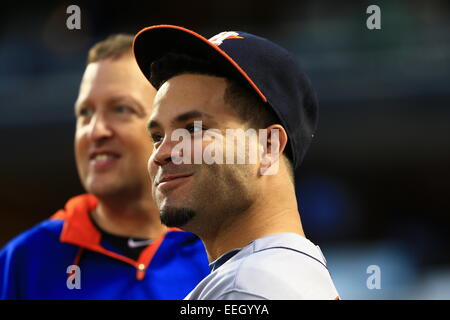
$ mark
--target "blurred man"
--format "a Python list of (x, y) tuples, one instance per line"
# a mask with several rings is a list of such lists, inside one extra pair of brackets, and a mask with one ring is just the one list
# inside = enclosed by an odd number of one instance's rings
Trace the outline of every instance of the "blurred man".
[[(290, 53), (266, 39), (242, 32), (223, 32), (208, 40), (195, 32), (177, 26), (161, 25), (146, 28), (137, 35), (134, 42), (135, 57), (143, 73), (158, 90), (148, 127), (154, 144), (154, 150), (149, 161), (149, 170), (153, 184), (153, 195), (160, 210), (161, 220), (169, 226), (182, 228), (198, 235), (205, 244), (212, 271), (185, 299), (337, 299), (338, 295), (326, 266), (326, 262), (319, 248), (305, 238), (297, 206), (294, 185), (294, 171), (298, 169), (315, 131), (317, 118), (317, 102), (309, 81)], [(232, 140), (246, 144), (244, 148), (235, 149)], [(158, 43), (158, 49), (152, 52), (151, 43)], [(259, 154), (253, 163), (250, 159), (252, 154)], [(259, 139), (254, 139), (252, 132), (259, 133)]]
[(132, 55), (132, 35), (114, 35), (92, 47), (89, 52), (87, 66), (82, 79), (75, 107), (76, 118), (75, 151), (78, 172), (84, 187), (90, 193), (71, 198), (63, 210), (59, 211), (50, 218), (12, 240), (0, 251), (0, 298), (5, 299), (181, 299), (209, 272), (206, 255), (201, 241), (195, 235), (173, 228), (168, 228), (161, 223), (158, 212), (151, 197), (151, 186), (146, 166), (153, 147), (146, 130), (146, 123), (151, 110), (155, 91), (142, 75)]

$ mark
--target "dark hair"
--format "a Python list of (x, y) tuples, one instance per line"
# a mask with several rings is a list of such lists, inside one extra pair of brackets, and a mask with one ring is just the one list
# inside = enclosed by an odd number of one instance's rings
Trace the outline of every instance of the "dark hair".
[[(176, 53), (169, 53), (159, 59), (153, 62), (150, 67), (150, 81), (157, 89), (168, 80), (175, 76), (188, 73), (193, 74), (201, 74), (225, 78), (228, 84), (224, 94), (224, 101), (232, 107), (243, 121), (250, 127), (256, 129), (262, 129), (274, 124), (279, 124), (280, 121), (271, 107), (266, 104), (248, 84), (240, 80), (233, 78), (223, 70), (221, 70), (210, 61), (204, 59), (196, 58), (186, 54)], [(288, 143), (285, 149), (285, 154), (289, 160), (291, 166), (292, 164), (292, 154)]]

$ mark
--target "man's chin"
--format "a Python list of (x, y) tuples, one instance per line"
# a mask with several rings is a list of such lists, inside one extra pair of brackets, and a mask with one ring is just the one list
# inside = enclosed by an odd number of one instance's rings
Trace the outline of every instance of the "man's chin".
[(123, 187), (120, 187), (111, 183), (109, 184), (103, 181), (100, 183), (87, 183), (85, 186), (85, 190), (86, 188), (87, 192), (99, 198), (104, 198), (114, 196), (119, 194), (123, 191)]
[(170, 207), (164, 206), (160, 211), (160, 216), (161, 222), (165, 225), (169, 227), (174, 227), (186, 230), (188, 223), (196, 216), (197, 212), (189, 208), (182, 208)]

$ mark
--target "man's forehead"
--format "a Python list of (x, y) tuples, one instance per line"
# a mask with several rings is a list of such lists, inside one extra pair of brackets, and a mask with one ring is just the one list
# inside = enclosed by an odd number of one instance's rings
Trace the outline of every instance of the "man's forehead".
[(227, 85), (226, 79), (214, 76), (199, 74), (193, 74), (188, 73), (179, 75), (173, 77), (164, 82), (157, 92), (160, 97), (171, 97), (194, 98), (197, 100), (202, 100), (214, 98), (222, 98)]
[(122, 57), (114, 60), (110, 59), (106, 59), (94, 62), (89, 63), (86, 67), (82, 80), (82, 84), (85, 83), (101, 83), (105, 81), (109, 83), (118, 83), (120, 82), (124, 84), (130, 82), (130, 80), (137, 81), (145, 81), (141, 76), (140, 71), (133, 65), (135, 64), (131, 58)]
[(110, 59), (106, 59), (95, 62), (89, 63), (86, 68), (81, 81), (76, 105), (88, 99), (101, 100), (107, 97), (124, 97), (131, 96), (136, 100), (141, 100), (144, 105), (148, 99), (153, 100), (156, 91), (142, 75), (137, 66), (133, 68), (133, 64), (136, 64), (132, 57), (124, 56), (114, 60)]
[(226, 79), (204, 75), (188, 74), (183, 74), (174, 77), (166, 81), (158, 90), (155, 97), (152, 116), (164, 117), (169, 116), (175, 117), (179, 113), (184, 112), (189, 109), (203, 111), (213, 113), (223, 110), (224, 104), (224, 94), (226, 86)]
[[(94, 85), (90, 84), (80, 88), (79, 94), (76, 101), (75, 106), (76, 107), (83, 104), (87, 102), (94, 103), (111, 103), (124, 102), (130, 100), (135, 101), (144, 100), (137, 94), (133, 90), (129, 90), (125, 87), (112, 83), (108, 83), (104, 82), (103, 85)], [(145, 104), (145, 101), (141, 102)]]
[(118, 90), (125, 90), (130, 87), (130, 82), (124, 81), (123, 74), (120, 74), (120, 70), (115, 70), (110, 67), (104, 67), (100, 62), (94, 62), (96, 63), (91, 63), (87, 66), (81, 82), (80, 87), (78, 99), (83, 100), (93, 95), (108, 95), (117, 91)]

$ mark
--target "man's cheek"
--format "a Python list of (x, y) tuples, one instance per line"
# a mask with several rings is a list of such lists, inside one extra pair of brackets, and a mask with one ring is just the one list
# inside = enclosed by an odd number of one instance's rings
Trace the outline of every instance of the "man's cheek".
[(154, 163), (154, 153), (152, 153), (148, 159), (147, 165), (147, 169), (152, 183), (154, 183), (155, 175), (156, 177), (157, 168), (155, 164)]

